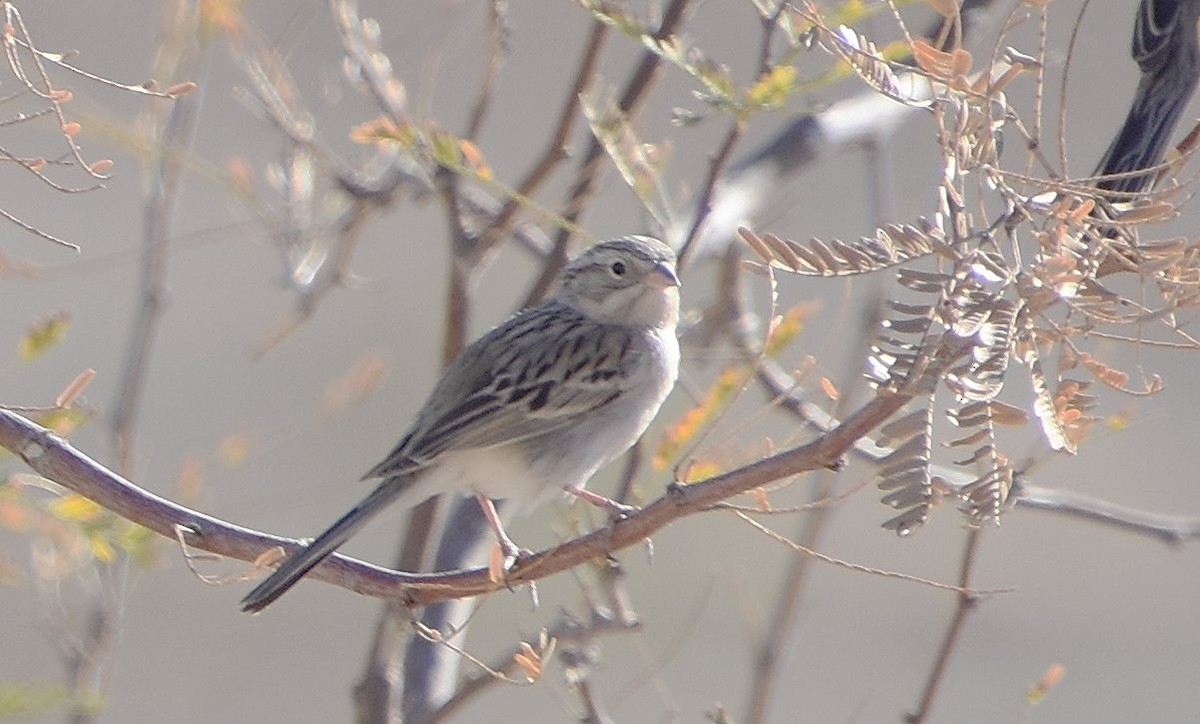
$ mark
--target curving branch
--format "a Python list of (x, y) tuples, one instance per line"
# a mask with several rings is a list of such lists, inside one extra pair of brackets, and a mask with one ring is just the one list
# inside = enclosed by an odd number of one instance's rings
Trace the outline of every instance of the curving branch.
[[(836, 466), (855, 442), (901, 409), (910, 399), (908, 395), (885, 393), (874, 398), (827, 433), (810, 442), (691, 485), (670, 484), (665, 494), (639, 511), (608, 526), (522, 558), (505, 582), (492, 581), (485, 567), (420, 575), (394, 571), (336, 554), (312, 571), (309, 576), (366, 595), (416, 606), (492, 592), (508, 586), (538, 580), (643, 541), (676, 520), (705, 511), (714, 504), (732, 496), (795, 474)], [(0, 445), (20, 457), (33, 471), (66, 487), (122, 517), (172, 539), (179, 539), (206, 552), (251, 562), (273, 546), (280, 546), (290, 551), (302, 546), (300, 541), (262, 533), (192, 510), (142, 489), (90, 459), (56, 434), (10, 411), (0, 409)]]

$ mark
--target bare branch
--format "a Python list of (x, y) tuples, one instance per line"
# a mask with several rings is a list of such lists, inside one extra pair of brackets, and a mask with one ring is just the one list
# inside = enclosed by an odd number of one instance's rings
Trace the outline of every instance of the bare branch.
[[(799, 473), (835, 466), (855, 441), (898, 411), (910, 399), (903, 395), (884, 393), (865, 405), (829, 433), (809, 443), (776, 454), (743, 467), (694, 484), (669, 486), (666, 494), (639, 511), (606, 527), (521, 559), (506, 582), (495, 583), (484, 568), (429, 574), (414, 574), (391, 571), (336, 554), (309, 575), (365, 595), (417, 605), (487, 593), (561, 572), (595, 558), (639, 543), (675, 520), (707, 510), (710, 506), (733, 495)], [(20, 456), (34, 471), (90, 499), (116, 514), (175, 540), (178, 525), (189, 531), (188, 543), (205, 551), (246, 561), (255, 561), (265, 550), (278, 545), (291, 553), (303, 543), (246, 529), (184, 507), (141, 489), (80, 453), (55, 434), (11, 412), (0, 410), (0, 445)]]
[(980, 599), (970, 589), (971, 577), (982, 531), (980, 527), (971, 527), (967, 530), (958, 582), (960, 589), (955, 610), (947, 629), (944, 639), (923, 691), (917, 710), (904, 717), (907, 724), (917, 724), (926, 721), (931, 711), (938, 688), (948, 668), (950, 658), (956, 646), (967, 619)]

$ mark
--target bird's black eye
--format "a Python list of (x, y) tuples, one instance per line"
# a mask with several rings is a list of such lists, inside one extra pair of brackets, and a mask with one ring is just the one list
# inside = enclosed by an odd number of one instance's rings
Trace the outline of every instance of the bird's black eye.
[(614, 276), (619, 277), (623, 276), (626, 272), (626, 264), (622, 261), (618, 260), (613, 262), (610, 268)]

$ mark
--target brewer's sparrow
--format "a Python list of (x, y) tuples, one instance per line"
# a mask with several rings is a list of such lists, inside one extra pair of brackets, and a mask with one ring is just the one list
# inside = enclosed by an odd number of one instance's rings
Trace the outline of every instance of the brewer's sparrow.
[(628, 449), (644, 432), (676, 381), (679, 357), (675, 330), (680, 308), (673, 250), (651, 237), (631, 236), (596, 244), (566, 265), (554, 294), (542, 304), (514, 316), (473, 343), (446, 370), (408, 432), (389, 455), (364, 477), (383, 479), (373, 492), (304, 548), (295, 553), (241, 601), (244, 611), (258, 611), (271, 603), (355, 533), (369, 519), (394, 501), (410, 507), (433, 495), (456, 490), (476, 495), (507, 556), (517, 551), (500, 526), (491, 498), (506, 498), (530, 507), (564, 489), (595, 504), (617, 505), (582, 488), (595, 471)]

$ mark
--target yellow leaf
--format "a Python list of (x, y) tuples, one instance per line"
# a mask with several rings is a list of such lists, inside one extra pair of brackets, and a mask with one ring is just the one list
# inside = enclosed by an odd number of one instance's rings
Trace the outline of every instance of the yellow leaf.
[(81, 522), (93, 522), (103, 513), (103, 508), (94, 502), (75, 493), (69, 493), (52, 501), (48, 506), (52, 514), (63, 520)]
[(52, 430), (60, 436), (67, 437), (72, 432), (87, 418), (88, 414), (85, 410), (79, 407), (59, 408), (47, 411), (36, 416), (38, 423)]
[(746, 365), (735, 365), (725, 369), (697, 405), (689, 410), (672, 426), (665, 431), (655, 452), (652, 463), (655, 470), (664, 470), (685, 445), (699, 433), (705, 423), (711, 419), (743, 386), (752, 371)]
[(58, 312), (44, 319), (34, 322), (19, 343), (18, 352), (21, 359), (26, 362), (31, 361), (58, 344), (63, 340), (70, 323), (69, 316), (64, 312)]
[(681, 483), (688, 484), (708, 479), (725, 471), (726, 467), (723, 461), (716, 458), (706, 457), (692, 461), (690, 465), (683, 472)]
[(1029, 705), (1038, 705), (1058, 684), (1061, 680), (1065, 672), (1065, 667), (1060, 663), (1056, 663), (1049, 666), (1042, 676), (1040, 680), (1026, 691), (1026, 700)]
[(236, 39), (240, 37), (244, 29), (245, 20), (241, 10), (242, 0), (202, 0), (199, 4), (199, 17), (201, 26), (206, 33), (223, 32), (232, 39)]
[(244, 435), (234, 433), (226, 436), (219, 444), (217, 454), (222, 464), (229, 468), (239, 465), (249, 455), (250, 445), (248, 437)]
[(92, 553), (96, 560), (105, 563), (112, 562), (115, 557), (115, 552), (109, 543), (101, 533), (97, 532), (93, 532), (88, 534), (88, 540)]
[(746, 91), (746, 97), (749, 104), (763, 108), (776, 108), (782, 105), (788, 96), (795, 88), (796, 69), (789, 65), (781, 65), (772, 68), (761, 76), (757, 82)]
[(818, 307), (818, 302), (806, 302), (795, 305), (785, 312), (772, 326), (764, 347), (764, 355), (773, 356), (778, 353), (802, 331), (804, 322)]

